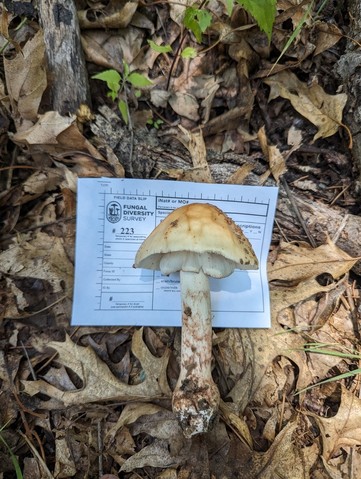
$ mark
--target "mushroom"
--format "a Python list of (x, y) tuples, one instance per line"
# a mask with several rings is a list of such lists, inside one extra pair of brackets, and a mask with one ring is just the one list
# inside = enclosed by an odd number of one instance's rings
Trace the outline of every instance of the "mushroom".
[(222, 278), (228, 276), (236, 269), (258, 269), (258, 261), (250, 243), (238, 226), (218, 208), (210, 204), (193, 203), (181, 207), (170, 213), (153, 231), (140, 246), (135, 258), (135, 267), (161, 271), (165, 276), (179, 271), (182, 309), (181, 360), (179, 378), (173, 393), (172, 406), (186, 437), (209, 431), (217, 416), (220, 398), (219, 391), (212, 378), (211, 366), (212, 354), (212, 318), (209, 281), (207, 277)]

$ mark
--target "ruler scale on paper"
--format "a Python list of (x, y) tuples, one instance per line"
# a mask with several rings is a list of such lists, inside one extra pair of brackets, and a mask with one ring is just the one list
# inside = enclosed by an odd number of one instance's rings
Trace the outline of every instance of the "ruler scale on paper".
[(270, 323), (269, 295), (266, 272), (266, 262), (270, 243), (278, 188), (229, 185), (221, 185), (151, 180), (115, 179), (79, 179), (78, 184), (78, 195), (75, 282), (72, 325), (132, 325), (177, 326), (181, 324), (179, 278), (178, 274), (163, 276), (158, 272), (133, 268), (135, 255), (142, 242), (156, 226), (174, 209), (189, 203), (211, 203), (218, 207), (238, 224), (251, 242), (260, 263), (260, 269), (256, 271), (236, 271), (230, 276), (220, 280), (210, 279), (213, 321), (214, 327), (268, 327)]

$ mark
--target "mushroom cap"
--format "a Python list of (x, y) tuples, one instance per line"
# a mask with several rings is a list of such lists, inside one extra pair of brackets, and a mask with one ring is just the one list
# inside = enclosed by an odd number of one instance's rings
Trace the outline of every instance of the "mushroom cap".
[(244, 235), (240, 227), (217, 207), (210, 204), (193, 203), (181, 207), (171, 212), (153, 231), (144, 241), (136, 254), (134, 266), (153, 270), (160, 270), (164, 275), (179, 271), (198, 272), (202, 269), (205, 274), (212, 277), (221, 278), (229, 275), (236, 269), (258, 269), (258, 260), (249, 241)]

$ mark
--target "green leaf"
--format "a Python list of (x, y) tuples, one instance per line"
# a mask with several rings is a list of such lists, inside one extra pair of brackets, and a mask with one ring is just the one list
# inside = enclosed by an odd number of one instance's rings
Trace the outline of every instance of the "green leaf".
[(285, 46), (274, 64), (271, 69), (270, 73), (271, 73), (280, 60), (284, 55), (288, 49), (295, 40), (306, 22), (307, 18), (310, 16), (314, 5), (314, 1), (312, 0), (301, 19), (297, 26), (288, 40)]
[(151, 126), (155, 128), (155, 129), (159, 129), (162, 124), (164, 123), (163, 120), (159, 119), (155, 120), (153, 118), (149, 118), (146, 123), (146, 124)]
[(1, 433), (3, 429), (3, 426), (0, 430), (0, 441), (5, 447), (7, 449), (11, 459), (16, 474), (16, 478), (19, 479), (23, 479), (23, 477), (21, 469), (17, 458), (8, 444), (3, 437)]
[(152, 49), (153, 50), (159, 53), (166, 53), (171, 52), (173, 51), (171, 46), (169, 44), (164, 46), (158, 45), (154, 42), (151, 40), (147, 40), (148, 43)]
[(351, 377), (361, 373), (361, 368), (359, 368), (332, 377), (315, 383), (296, 392), (295, 395), (298, 395), (302, 393), (307, 392), (306, 391), (324, 384), (337, 381)]
[(198, 23), (195, 18), (196, 13), (196, 9), (192, 7), (188, 7), (185, 11), (183, 22), (184, 26), (192, 32), (195, 36), (197, 40), (197, 41), (201, 42), (201, 31)]
[(196, 17), (198, 20), (200, 28), (203, 34), (205, 32), (207, 28), (211, 25), (212, 21), (212, 16), (210, 12), (206, 10), (197, 10), (197, 14)]
[(104, 71), (92, 76), (93, 79), (97, 79), (106, 82), (109, 89), (116, 96), (120, 88), (121, 76), (116, 70), (112, 69)]
[(327, 349), (322, 348), (322, 343), (317, 344), (316, 342), (316, 345), (312, 346), (307, 344), (305, 345), (304, 352), (309, 353), (320, 354), (338, 357), (340, 358), (355, 359), (361, 359), (361, 355), (357, 353), (351, 353), (347, 352), (345, 353), (340, 351)]
[(107, 97), (109, 97), (113, 100), (111, 101), (115, 101), (115, 100), (117, 97), (117, 92), (112, 90), (111, 89), (108, 93), (107, 91)]
[(194, 35), (198, 43), (201, 43), (202, 39), (202, 33), (200, 27), (198, 23), (195, 19), (188, 19), (187, 22), (184, 18), (184, 23), (185, 27), (189, 29)]
[(119, 110), (123, 119), (123, 120), (127, 126), (128, 125), (129, 119), (128, 112), (128, 108), (127, 103), (123, 100), (119, 100), (118, 105)]
[(134, 72), (127, 77), (127, 81), (137, 88), (143, 88), (153, 84), (148, 78), (141, 74)]
[(183, 22), (185, 27), (189, 29), (195, 36), (198, 43), (201, 43), (202, 39), (202, 33), (204, 33), (207, 28), (211, 25), (212, 21), (212, 15), (206, 10), (196, 9), (192, 7), (188, 7), (185, 12), (184, 18)]
[(265, 32), (267, 36), (269, 41), (271, 40), (272, 30), (276, 14), (276, 6), (277, 0), (237, 0), (237, 3), (244, 7), (245, 10), (254, 17), (261, 30)]
[(224, 0), (224, 1), (226, 8), (227, 14), (230, 16), (232, 13), (234, 5), (234, 0)]
[(185, 47), (181, 53), (181, 57), (186, 59), (189, 58), (195, 58), (197, 55), (197, 51), (192, 47)]
[(128, 63), (124, 60), (123, 61), (123, 74), (125, 79), (127, 79), (127, 78), (129, 74), (129, 67)]

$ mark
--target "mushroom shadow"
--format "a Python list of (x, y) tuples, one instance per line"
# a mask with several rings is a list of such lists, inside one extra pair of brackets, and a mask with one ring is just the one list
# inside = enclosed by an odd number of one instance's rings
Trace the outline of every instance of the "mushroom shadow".
[(238, 272), (231, 275), (226, 278), (220, 279), (210, 278), (210, 290), (214, 292), (219, 292), (223, 291), (231, 293), (238, 293), (246, 291), (251, 289), (252, 285), (251, 280), (249, 274), (245, 271), (241, 271), (243, 272)]

